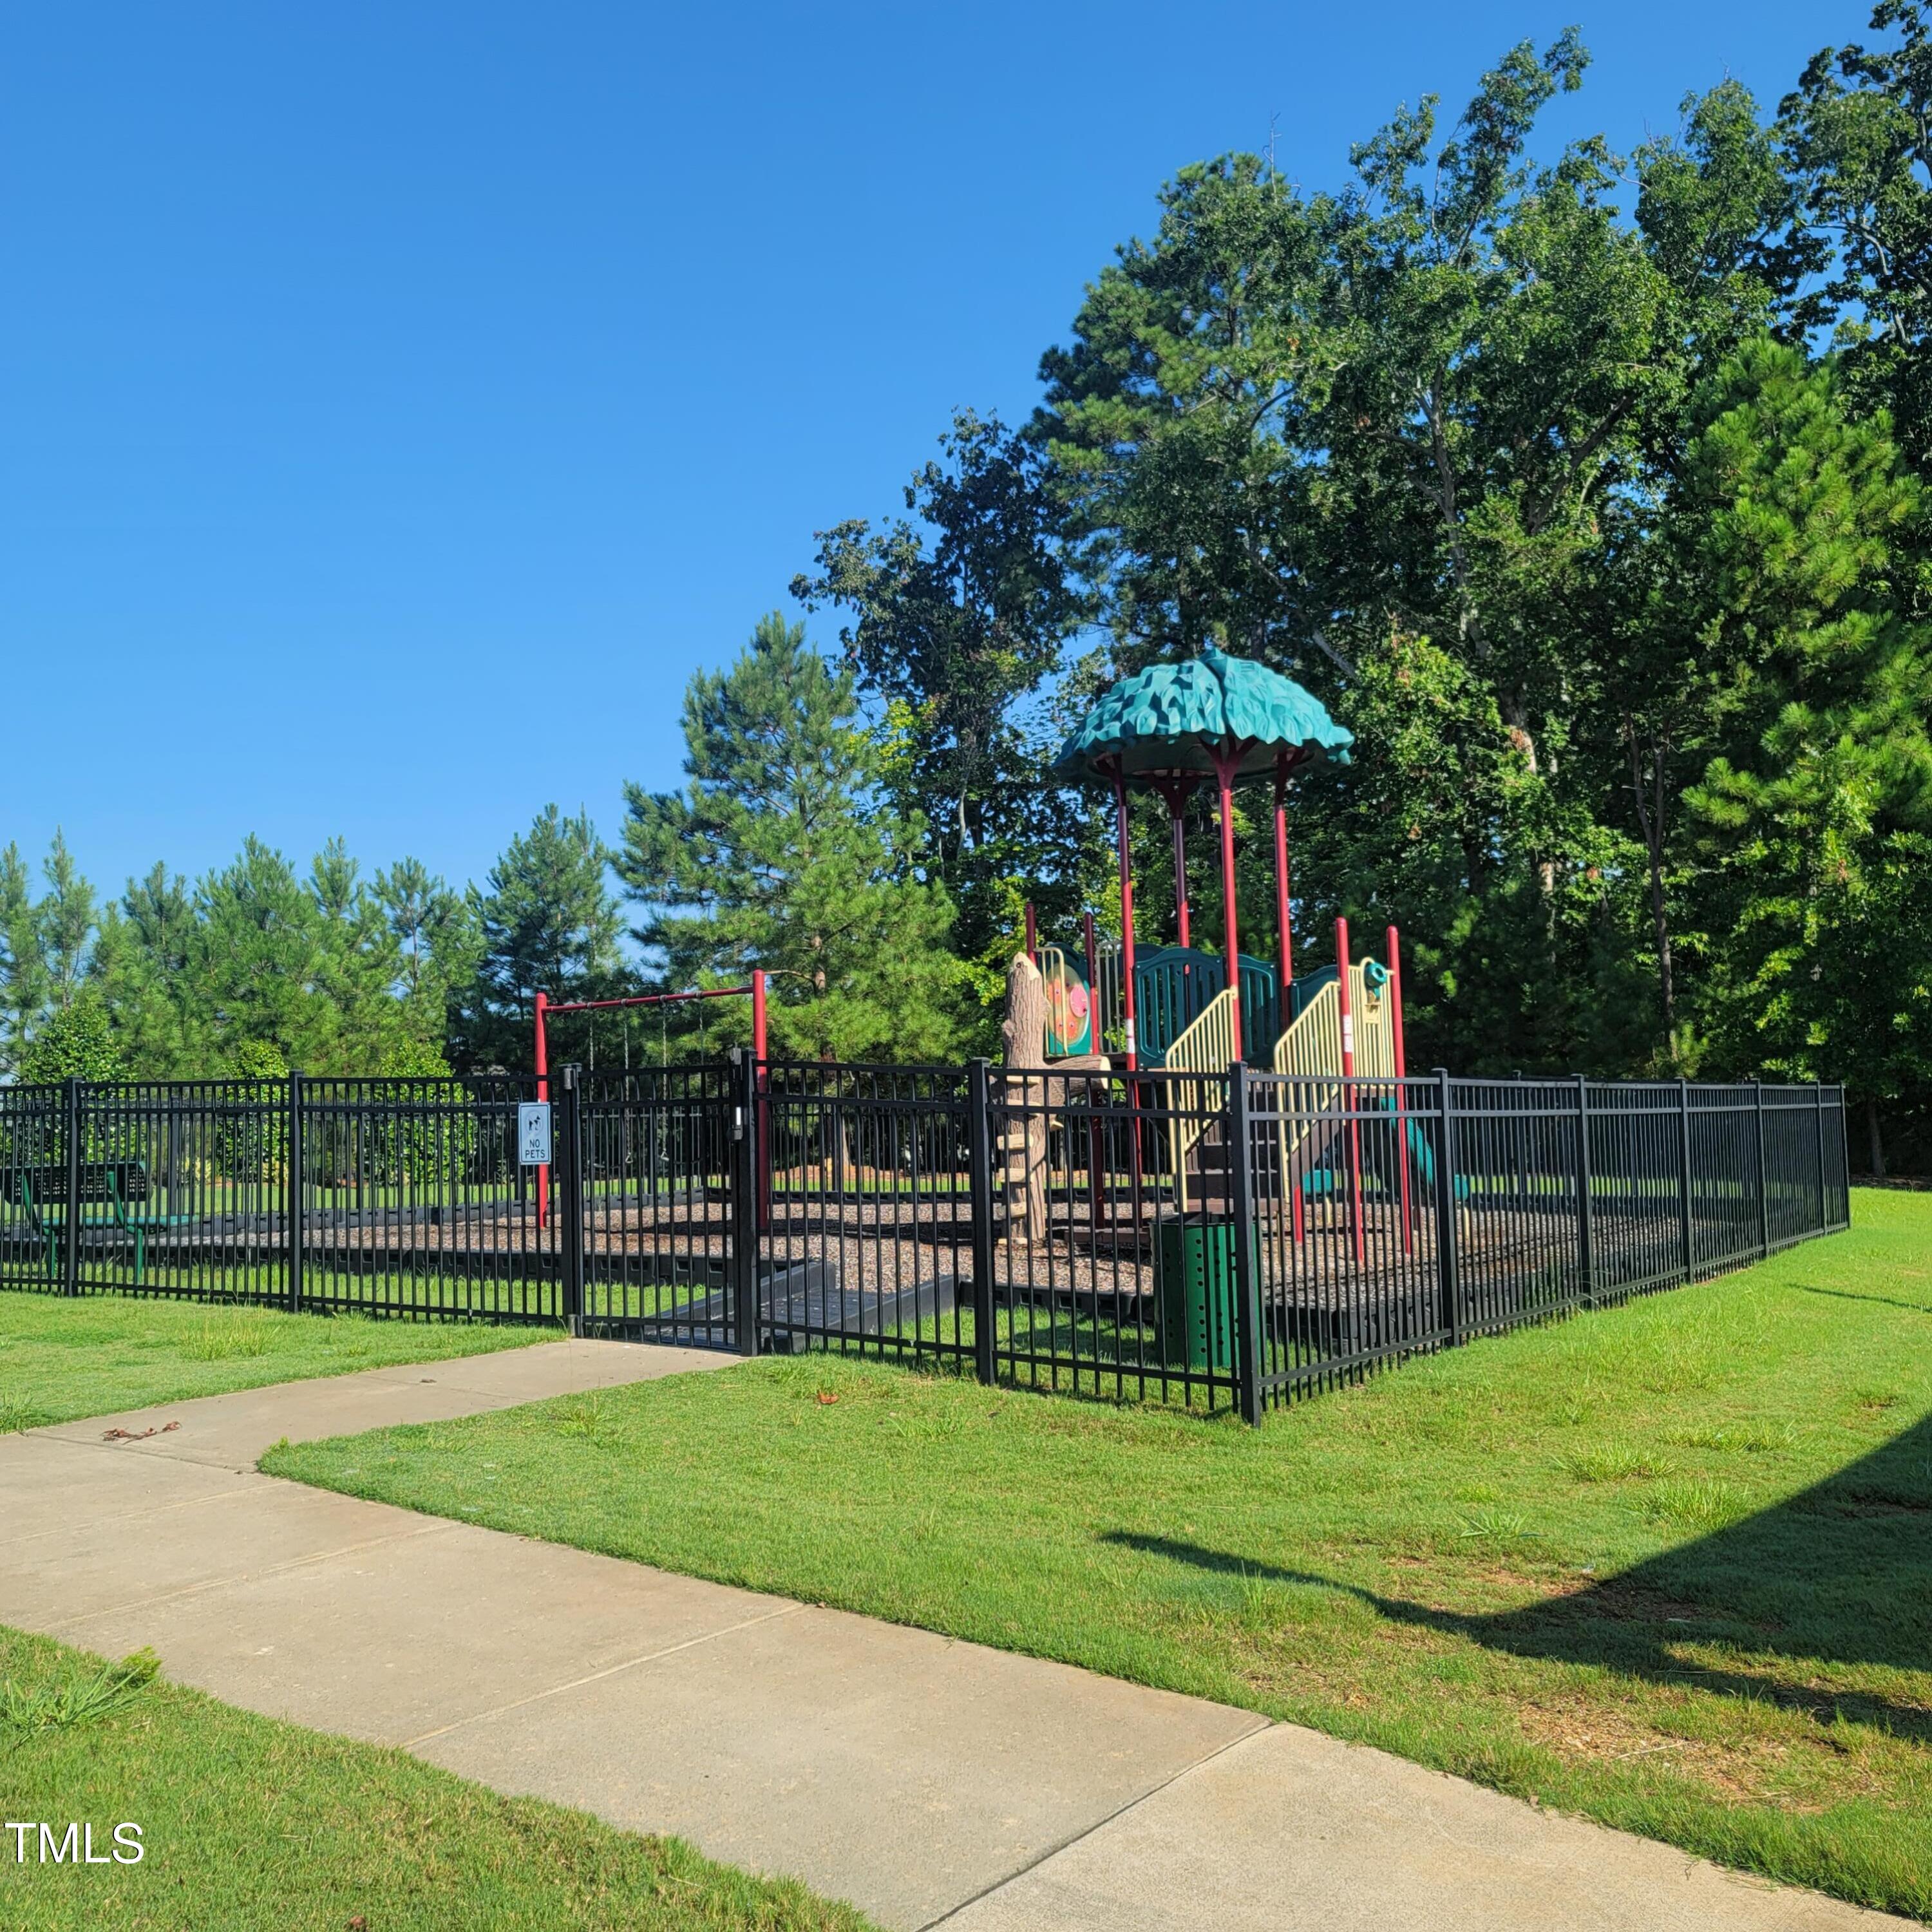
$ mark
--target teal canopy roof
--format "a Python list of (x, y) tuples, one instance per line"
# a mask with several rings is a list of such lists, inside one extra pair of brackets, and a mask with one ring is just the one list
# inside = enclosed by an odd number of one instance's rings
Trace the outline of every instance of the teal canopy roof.
[(1258, 662), (1232, 657), (1211, 645), (1189, 662), (1154, 666), (1114, 684), (1102, 694), (1063, 747), (1052, 771), (1062, 781), (1112, 778), (1118, 768), (1130, 782), (1213, 774), (1212, 749), (1240, 752), (1237, 778), (1273, 774), (1283, 750), (1297, 765), (1322, 757), (1346, 763), (1353, 734), (1333, 720), (1319, 701), (1298, 683)]

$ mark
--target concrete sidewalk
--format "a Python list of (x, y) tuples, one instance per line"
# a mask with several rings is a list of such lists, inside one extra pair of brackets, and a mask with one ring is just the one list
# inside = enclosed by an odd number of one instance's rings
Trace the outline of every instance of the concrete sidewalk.
[(1735, 1876), (1652, 1842), (1567, 1820), (1396, 1759), (1237, 1711), (920, 1632), (300, 1487), (254, 1471), (268, 1444), (506, 1406), (547, 1395), (728, 1365), (700, 1352), (565, 1342), (196, 1400), (0, 1440), (0, 1620), (113, 1655), (152, 1645), (170, 1676), (245, 1708), (409, 1750), (496, 1788), (574, 1804), (628, 1829), (680, 1833), (714, 1856), (851, 1900), (895, 1928), (946, 1923), (962, 1932), (1161, 1928), (1603, 1928), (1604, 1932), (1834, 1932), (1905, 1923)]

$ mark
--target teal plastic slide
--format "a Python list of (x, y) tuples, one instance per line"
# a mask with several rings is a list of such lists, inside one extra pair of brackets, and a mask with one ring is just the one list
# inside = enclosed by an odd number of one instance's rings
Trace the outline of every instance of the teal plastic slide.
[[(1432, 1192), (1436, 1183), (1432, 1146), (1421, 1122), (1411, 1117), (1406, 1122), (1406, 1137), (1414, 1170), (1423, 1188)], [(1300, 1185), (1305, 1196), (1312, 1198), (1341, 1192), (1344, 1184), (1342, 1177), (1329, 1168), (1313, 1168), (1303, 1175)], [(1396, 1177), (1373, 1167), (1376, 1179), (1392, 1191), (1398, 1184)], [(1459, 1202), (1468, 1198), (1469, 1189), (1466, 1177), (1457, 1176), (1455, 1193)], [(1394, 1099), (1382, 1096), (1378, 1102), (1386, 1111), (1394, 1112)]]

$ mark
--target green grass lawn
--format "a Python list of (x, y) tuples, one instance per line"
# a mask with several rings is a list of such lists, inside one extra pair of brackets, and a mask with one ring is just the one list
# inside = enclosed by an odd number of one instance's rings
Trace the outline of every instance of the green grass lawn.
[(759, 1880), (708, 1861), (680, 1841), (623, 1834), (580, 1813), (530, 1800), (506, 1798), (395, 1751), (333, 1738), (246, 1713), (157, 1678), (142, 1660), (116, 1666), (45, 1640), (0, 1628), (0, 1776), (8, 1819), (52, 1824), (58, 1844), (69, 1822), (92, 1826), (94, 1857), (111, 1859), (118, 1823), (139, 1823), (144, 1855), (138, 1863), (42, 1863), (38, 1833), (27, 1834), (28, 1862), (18, 1863), (14, 1832), (0, 1838), (0, 1923), (47, 1932), (93, 1932), (107, 1926), (156, 1932), (256, 1932), (266, 1928), (381, 1932), (550, 1932), (550, 1928), (637, 1928), (638, 1932), (863, 1932), (867, 1920), (791, 1882)]
[(352, 1316), (292, 1315), (266, 1309), (102, 1295), (67, 1299), (38, 1293), (0, 1292), (0, 1430), (14, 1430), (178, 1400), (384, 1366), (440, 1360), (557, 1339), (556, 1330), (445, 1322), (381, 1321)]
[(774, 1360), (476, 1418), (276, 1450), (264, 1466), (322, 1485), (1054, 1658), (1296, 1720), (1727, 1862), (1890, 1909), (1932, 1916), (1932, 1196), (1863, 1192), (1852, 1232), (1727, 1278), (1442, 1354), (1274, 1416), (1262, 1431), (1154, 1408), (1115, 1407), (825, 1358)]

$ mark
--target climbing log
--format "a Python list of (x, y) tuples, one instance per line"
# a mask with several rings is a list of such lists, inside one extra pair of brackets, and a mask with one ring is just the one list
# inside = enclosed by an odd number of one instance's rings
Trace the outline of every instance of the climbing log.
[(1034, 961), (1023, 952), (1015, 954), (1008, 969), (1003, 1037), (1006, 1078), (1002, 1083), (1002, 1144), (1004, 1154), (1006, 1240), (1031, 1248), (1044, 1244), (1046, 1234), (1046, 1186), (1047, 1125), (1041, 1110), (1046, 1103), (1046, 1081), (1023, 1076), (1045, 1064), (1046, 999), (1043, 979)]
[(1007, 972), (1006, 1016), (1002, 1028), (1005, 1077), (998, 1083), (998, 1131), (1002, 1156), (1006, 1241), (1030, 1249), (1045, 1246), (1048, 1234), (1048, 1109), (1065, 1106), (1072, 1082), (1060, 1076), (1076, 1072), (1108, 1070), (1112, 1062), (1102, 1054), (1055, 1060), (1049, 1076), (1045, 1051), (1046, 1004), (1043, 979), (1032, 959), (1022, 952), (1015, 955)]

